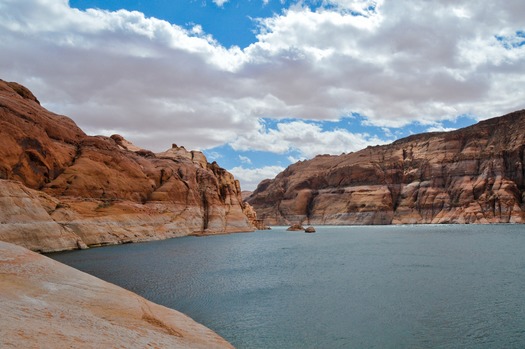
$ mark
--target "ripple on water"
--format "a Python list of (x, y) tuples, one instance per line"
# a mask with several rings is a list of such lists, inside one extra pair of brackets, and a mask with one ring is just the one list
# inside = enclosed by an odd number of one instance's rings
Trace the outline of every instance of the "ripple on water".
[(525, 237), (522, 226), (505, 225), (491, 226), (438, 226), (358, 227), (316, 227), (317, 234), (299, 234), (279, 229), (248, 234), (180, 238), (164, 241), (108, 247), (51, 255), (56, 259), (136, 292), (158, 303), (178, 309), (219, 333), (238, 348), (506, 348), (525, 348)]

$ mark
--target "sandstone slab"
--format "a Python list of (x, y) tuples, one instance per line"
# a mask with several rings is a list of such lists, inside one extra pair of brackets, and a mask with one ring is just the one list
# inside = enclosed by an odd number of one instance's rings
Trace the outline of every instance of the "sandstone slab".
[(133, 293), (18, 246), (0, 242), (0, 322), (0, 348), (233, 348), (229, 343), (212, 331), (179, 312), (153, 303)]

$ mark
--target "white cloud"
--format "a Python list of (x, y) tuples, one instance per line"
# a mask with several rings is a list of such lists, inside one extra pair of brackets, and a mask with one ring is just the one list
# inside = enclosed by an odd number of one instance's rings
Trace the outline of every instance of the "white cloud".
[(247, 164), (251, 164), (252, 163), (251, 159), (245, 156), (239, 155), (239, 160), (243, 163)]
[(441, 125), (437, 125), (435, 126), (434, 126), (427, 128), (426, 132), (446, 132), (456, 130), (456, 128), (448, 128)]
[(296, 162), (305, 160), (307, 159), (303, 156), (304, 157), (296, 157), (291, 155), (287, 157), (288, 161), (291, 163), (296, 163)]
[(251, 191), (255, 190), (257, 186), (262, 180), (274, 178), (278, 173), (282, 172), (286, 168), (279, 166), (267, 166), (260, 168), (250, 169), (239, 166), (227, 170), (234, 175), (236, 179), (239, 179), (242, 184), (242, 190), (246, 190)]
[[(371, 124), (382, 126), (402, 126), (420, 117), (434, 121), (467, 112), (489, 117), (523, 107), (525, 103), (517, 101), (518, 93), (502, 94), (495, 86), (502, 84), (509, 87), (508, 78), (523, 86), (525, 82), (524, 74), (520, 70), (524, 66), (525, 46), (508, 50), (494, 36), (501, 32), (514, 33), (522, 27), (514, 11), (525, 11), (524, 5), (516, 1), (503, 5), (492, 5), (487, 9), (486, 4), (470, 1), (461, 1), (453, 3), (408, 1), (378, 3), (376, 9), (366, 16), (354, 16), (339, 12), (323, 10), (313, 12), (306, 8), (290, 9), (285, 14), (261, 21), (263, 30), (259, 36), (260, 42), (251, 48), (261, 58), (275, 60), (273, 75), (286, 76), (288, 89), (279, 90), (280, 85), (276, 83), (272, 94), (287, 105), (299, 105), (292, 97), (303, 101), (297, 109), (303, 115), (309, 112), (308, 101), (315, 101), (316, 110), (322, 109), (324, 118), (330, 118), (344, 110), (356, 111), (368, 116)], [(342, 1), (338, 3), (357, 6), (372, 2), (362, 1)], [(457, 17), (457, 8), (462, 6), (468, 16)], [(493, 102), (503, 98), (506, 108)], [(290, 98), (287, 91), (294, 91)]]
[(117, 131), (138, 145), (155, 150), (165, 150), (173, 142), (195, 149), (219, 145), (228, 139), (233, 139), (237, 133), (251, 128), (257, 122), (244, 117), (244, 111), (237, 106), (239, 94), (235, 87), (236, 83), (230, 71), (237, 68), (244, 55), (239, 48), (226, 49), (195, 27), (190, 31), (154, 18), (145, 18), (142, 13), (125, 11), (112, 12), (97, 10), (78, 11), (68, 7), (67, 2), (19, 0), (0, 3), (0, 51), (0, 69), (5, 75), (1, 78), (20, 82), (32, 89), (46, 107), (74, 118), (82, 128), (97, 135), (109, 129)]
[(211, 0), (219, 7), (224, 7), (222, 6), (230, 0)]
[(205, 149), (231, 142), (241, 149), (263, 149), (282, 153), (294, 148), (303, 156), (319, 153), (348, 151), (381, 140), (344, 130), (324, 131), (312, 123), (282, 124), (278, 130), (261, 130), (260, 118), (291, 118), (315, 120), (335, 120), (354, 111), (368, 117), (368, 124), (384, 127), (399, 127), (415, 121), (430, 124), (465, 114), (486, 118), (525, 108), (522, 92), (525, 88), (525, 48), (518, 33), (524, 30), (525, 1), (516, 0), (494, 3), (469, 0), (431, 2), (416, 1), (325, 0), (321, 8), (314, 11), (296, 4), (284, 12), (259, 21), (258, 41), (244, 49), (223, 47), (197, 24), (188, 30), (161, 20), (146, 17), (140, 12), (91, 10), (83, 11), (70, 8), (67, 0), (2, 0), (0, 4), (0, 68), (2, 79), (17, 81), (26, 85), (53, 111), (69, 115), (90, 133), (102, 133), (106, 130), (116, 130), (139, 146), (162, 151), (172, 143), (182, 144), (191, 149)]
[(234, 150), (255, 150), (264, 151), (282, 154), (294, 151), (299, 153), (300, 159), (311, 158), (319, 154), (340, 154), (355, 151), (366, 147), (371, 144), (384, 144), (388, 140), (383, 140), (365, 133), (352, 133), (343, 129), (337, 129), (328, 131), (322, 130), (321, 126), (317, 124), (307, 123), (303, 121), (293, 121), (289, 122), (281, 122), (277, 124), (276, 128), (268, 129), (261, 121), (259, 129), (246, 134), (240, 135), (230, 144)]
[(219, 153), (215, 151), (212, 152), (206, 154), (209, 161), (217, 161), (223, 157), (222, 154)]
[(377, 8), (381, 6), (384, 0), (324, 0), (323, 3), (329, 6), (334, 6), (343, 12), (348, 11), (357, 16), (362, 16), (366, 17), (375, 14)]

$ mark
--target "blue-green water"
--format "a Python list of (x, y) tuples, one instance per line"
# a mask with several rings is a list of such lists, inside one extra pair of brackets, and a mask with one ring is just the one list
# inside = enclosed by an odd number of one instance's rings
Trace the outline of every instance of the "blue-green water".
[(282, 228), (253, 233), (200, 237), (188, 237), (156, 242), (116, 246), (54, 254), (53, 258), (133, 291), (153, 301), (183, 312), (217, 332), (238, 348), (525, 348), (525, 226), (515, 225), (481, 226), (473, 225), (414, 226), (317, 227), (317, 233), (287, 232)]

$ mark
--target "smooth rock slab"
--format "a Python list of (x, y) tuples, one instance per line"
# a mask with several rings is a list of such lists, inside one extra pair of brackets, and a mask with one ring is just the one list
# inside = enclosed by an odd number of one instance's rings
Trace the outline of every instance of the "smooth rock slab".
[(0, 241), (0, 348), (233, 348), (230, 344), (214, 332), (181, 313), (151, 302), (131, 292), (21, 247)]

